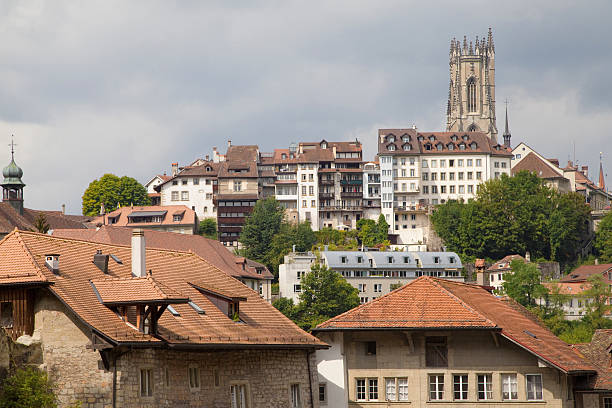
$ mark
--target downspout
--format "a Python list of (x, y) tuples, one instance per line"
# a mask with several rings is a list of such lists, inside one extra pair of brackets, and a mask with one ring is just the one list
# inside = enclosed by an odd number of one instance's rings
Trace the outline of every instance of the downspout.
[(307, 365), (308, 369), (309, 383), (310, 394), (309, 392), (310, 398), (310, 408), (314, 408), (313, 391), (312, 377), (310, 361), (310, 357), (313, 352), (308, 350), (306, 352)]

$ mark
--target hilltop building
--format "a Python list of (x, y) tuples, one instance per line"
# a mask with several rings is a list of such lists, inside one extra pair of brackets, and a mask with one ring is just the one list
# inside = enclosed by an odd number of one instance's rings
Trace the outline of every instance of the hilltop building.
[(96, 226), (110, 225), (120, 227), (141, 228), (185, 234), (193, 234), (198, 232), (198, 220), (194, 211), (183, 205), (168, 205), (166, 206), (132, 206), (120, 207), (109, 213), (101, 215), (93, 219), (91, 223)]
[(469, 47), (465, 35), (462, 44), (454, 38), (451, 42), (449, 57), (450, 74), (449, 91), (447, 106), (447, 131), (459, 133), (476, 131), (485, 133), (493, 144), (497, 144), (497, 133), (495, 103), (495, 49), (491, 28), (489, 30), (486, 42), (484, 37), (480, 40), (476, 37), (475, 43), (469, 42)]

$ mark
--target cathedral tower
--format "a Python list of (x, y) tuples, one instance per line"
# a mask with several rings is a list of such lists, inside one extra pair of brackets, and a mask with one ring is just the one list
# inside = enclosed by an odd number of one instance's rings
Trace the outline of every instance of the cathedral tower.
[(496, 144), (498, 132), (496, 126), (495, 103), (495, 51), (491, 29), (489, 28), (488, 37), (481, 40), (476, 36), (475, 44), (470, 41), (469, 46), (465, 36), (462, 44), (457, 40), (453, 38), (450, 47), (450, 76), (449, 95), (447, 107), (447, 131), (461, 132), (466, 131), (484, 131)]

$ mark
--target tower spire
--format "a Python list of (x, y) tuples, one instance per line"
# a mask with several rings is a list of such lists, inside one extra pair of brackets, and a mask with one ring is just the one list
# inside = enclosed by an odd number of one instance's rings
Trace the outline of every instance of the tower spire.
[(602, 160), (602, 152), (600, 152), (600, 163), (599, 180), (598, 187), (602, 189), (605, 193), (605, 180), (603, 171)]
[(511, 148), (511, 134), (509, 130), (508, 119), (508, 106), (509, 102), (506, 98), (505, 105), (506, 114), (505, 119), (505, 129), (503, 135), (504, 142), (504, 146), (508, 148)]

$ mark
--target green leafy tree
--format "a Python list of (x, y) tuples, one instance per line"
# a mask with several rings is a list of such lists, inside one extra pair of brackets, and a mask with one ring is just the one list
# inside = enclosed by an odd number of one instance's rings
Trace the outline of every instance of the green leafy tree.
[(598, 225), (598, 229), (596, 233), (595, 248), (601, 261), (607, 263), (612, 262), (612, 212), (605, 215)]
[(297, 314), (300, 327), (306, 330), (310, 330), (318, 324), (353, 308), (359, 305), (358, 291), (347, 282), (339, 273), (335, 272), (320, 264), (316, 264), (311, 267), (311, 272), (306, 274), (301, 281), (301, 285), (300, 302), (297, 306)]
[(268, 268), (274, 272), (276, 277), (278, 274), (278, 267), (283, 261), (284, 256), (291, 252), (294, 244), (296, 251), (301, 252), (309, 251), (316, 243), (316, 236), (307, 220), (297, 225), (294, 225), (283, 222), (279, 231), (273, 238), (269, 249), (264, 261)]
[(521, 259), (516, 259), (511, 262), (512, 273), (508, 274), (504, 274), (504, 278), (503, 289), (504, 293), (515, 300), (523, 306), (530, 306), (535, 305), (536, 299), (542, 298), (546, 295), (548, 291), (541, 283), (541, 274), (535, 263), (526, 263)]
[(50, 227), (50, 226), (47, 221), (45, 214), (41, 212), (37, 216), (34, 222), (34, 227), (37, 232), (45, 234), (49, 231)]
[(587, 288), (583, 291), (582, 295), (587, 306), (587, 313), (585, 318), (595, 329), (604, 328), (608, 324), (604, 320), (608, 320), (605, 316), (612, 310), (612, 306), (609, 304), (612, 297), (612, 292), (609, 285), (604, 281), (603, 276), (599, 274), (596, 274), (589, 277), (586, 284)]
[(588, 221), (590, 213), (590, 208), (585, 202), (583, 196), (577, 193), (568, 193), (564, 194), (556, 194), (553, 201), (553, 206), (550, 217), (548, 221), (551, 258), (560, 261), (568, 261), (573, 259), (578, 250), (581, 241), (587, 233), (588, 229)]
[(376, 221), (369, 219), (361, 218), (357, 223), (358, 236), (361, 243), (367, 247), (373, 247), (377, 243), (378, 233), (378, 229)]
[(297, 310), (292, 299), (288, 298), (280, 297), (272, 302), (272, 305), (287, 317), (292, 320), (296, 321), (296, 314)]
[(199, 234), (205, 237), (213, 239), (217, 239), (217, 221), (213, 218), (206, 218), (199, 222)]
[(84, 215), (90, 216), (94, 216), (98, 215), (103, 202), (106, 211), (114, 211), (119, 205), (123, 206), (132, 205), (150, 205), (150, 199), (145, 188), (133, 178), (126, 176), (121, 177), (111, 174), (105, 174), (99, 180), (97, 179), (91, 182), (82, 197), (82, 210)]
[(377, 223), (376, 227), (377, 233), (377, 243), (383, 243), (383, 242), (388, 240), (388, 233), (389, 225), (386, 220), (384, 215), (380, 213)]
[(240, 237), (240, 241), (244, 247), (242, 254), (246, 257), (264, 263), (266, 262), (266, 256), (270, 250), (274, 236), (280, 231), (284, 215), (284, 209), (274, 197), (258, 200), (251, 214), (245, 221)]
[(12, 375), (5, 379), (0, 396), (0, 408), (53, 408), (57, 407), (56, 399), (46, 373), (34, 368), (29, 367), (24, 369), (19, 369)]

